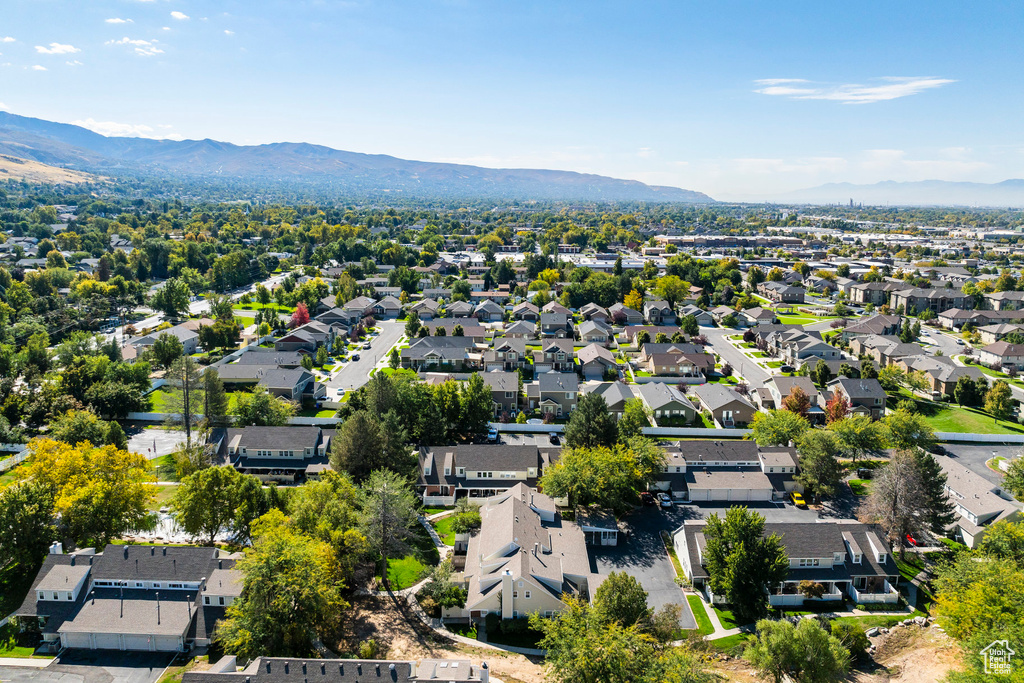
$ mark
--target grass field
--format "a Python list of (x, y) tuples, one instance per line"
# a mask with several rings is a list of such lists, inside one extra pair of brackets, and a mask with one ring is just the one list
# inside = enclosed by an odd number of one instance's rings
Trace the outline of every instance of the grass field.
[(781, 324), (800, 325), (805, 325), (832, 320), (834, 317), (818, 317), (802, 315), (779, 315), (778, 318)]
[(22, 477), (25, 472), (25, 462), (0, 474), (0, 489), (1, 489), (13, 483)]
[(867, 496), (870, 492), (870, 480), (853, 479), (848, 482), (853, 493), (857, 496)]
[(25, 658), (32, 657), (34, 650), (32, 647), (20, 646), (17, 643), (18, 630), (13, 626), (8, 624), (0, 628), (0, 658)]
[(172, 498), (178, 487), (171, 485), (155, 485), (156, 494), (148, 507), (149, 510), (154, 512), (159, 510), (160, 508), (168, 505), (171, 498)]
[(721, 652), (735, 656), (741, 656), (749, 642), (756, 638), (753, 635), (744, 633), (737, 634), (713, 640), (709, 642), (715, 649)]
[[(173, 412), (172, 397), (177, 392), (162, 387), (149, 394), (150, 404), (150, 409), (152, 412), (165, 413)], [(236, 392), (227, 392), (228, 400), (228, 414), (236, 414), (237, 400)]]
[(782, 361), (770, 361), (766, 363), (767, 367), (772, 368), (779, 368), (785, 363)]
[(155, 472), (158, 481), (179, 481), (173, 457), (169, 454), (158, 457), (150, 462), (154, 465)]
[(456, 535), (452, 529), (452, 525), (456, 515), (452, 515), (436, 521), (433, 525), (437, 533), (445, 544), (450, 546), (454, 545)]
[(271, 311), (275, 311), (279, 313), (290, 314), (294, 312), (295, 308), (293, 307), (282, 306), (275, 303), (270, 303), (264, 307), (260, 304), (255, 302), (251, 304), (245, 304), (237, 303), (233, 304), (232, 309), (238, 311), (256, 311), (266, 309)]
[(709, 635), (714, 632), (714, 628), (699, 596), (691, 594), (688, 594), (687, 600), (696, 622), (697, 628), (697, 632), (702, 635)]
[(399, 590), (413, 586), (422, 579), (425, 572), (439, 562), (439, 553), (428, 533), (421, 525), (417, 524), (413, 531), (413, 537), (409, 540), (413, 551), (402, 558), (388, 560), (388, 579), (392, 590)]
[(1016, 424), (1005, 422), (996, 422), (992, 416), (977, 409), (957, 406), (953, 405), (940, 407), (937, 411), (933, 408), (930, 415), (924, 408), (927, 404), (918, 403), (922, 408), (921, 412), (934, 430), (942, 432), (995, 434), (1019, 434), (1024, 433), (1024, 428)]
[(744, 624), (738, 622), (731, 611), (721, 609), (717, 607), (713, 607), (713, 608), (719, 619), (724, 629), (737, 628), (744, 625)]

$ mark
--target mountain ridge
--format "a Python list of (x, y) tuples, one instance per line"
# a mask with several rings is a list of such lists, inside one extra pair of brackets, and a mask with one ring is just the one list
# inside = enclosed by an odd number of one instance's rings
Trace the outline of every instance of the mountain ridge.
[(855, 204), (884, 204), (918, 206), (949, 206), (1024, 207), (1024, 179), (1013, 178), (993, 183), (986, 183), (963, 181), (924, 180), (920, 181), (895, 181), (889, 180), (868, 184), (860, 184), (845, 182), (829, 183), (773, 196), (772, 201), (781, 203), (846, 204), (852, 199)]
[(495, 169), (461, 164), (408, 160), (388, 155), (352, 152), (304, 142), (277, 142), (258, 145), (238, 145), (206, 138), (199, 140), (175, 140), (105, 136), (80, 126), (0, 112), (0, 153), (67, 168), (94, 173), (109, 173), (117, 169), (143, 174), (169, 174), (178, 176), (321, 185), (339, 192), (403, 192), (409, 195), (480, 196), (526, 199), (715, 203), (712, 198), (700, 192), (578, 172), (546, 169)]

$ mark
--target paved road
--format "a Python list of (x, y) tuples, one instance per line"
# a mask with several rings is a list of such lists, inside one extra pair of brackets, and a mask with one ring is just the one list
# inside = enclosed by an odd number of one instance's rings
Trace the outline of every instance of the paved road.
[(624, 571), (636, 578), (648, 594), (648, 606), (656, 610), (667, 604), (679, 604), (682, 608), (680, 624), (683, 629), (695, 629), (696, 623), (685, 596), (680, 587), (674, 583), (675, 570), (660, 536), (660, 530), (673, 527), (672, 516), (664, 514), (658, 508), (644, 508), (626, 518), (625, 523), (630, 529), (630, 539), (613, 548), (593, 548), (591, 555), (592, 571), (605, 574), (615, 571), (620, 572)]
[(770, 379), (770, 374), (758, 365), (730, 343), (726, 337), (743, 332), (728, 328), (713, 328), (703, 327), (700, 331), (706, 335), (712, 346), (713, 351), (722, 357), (723, 363), (727, 362), (741, 375), (745, 378), (752, 390), (759, 388)]
[(391, 347), (395, 345), (404, 333), (405, 322), (389, 321), (381, 321), (377, 323), (380, 330), (380, 334), (372, 339), (372, 350), (359, 350), (360, 360), (349, 362), (346, 366), (326, 383), (329, 388), (328, 396), (336, 395), (336, 389), (341, 388), (348, 390), (359, 388), (368, 382), (370, 372), (381, 358), (390, 351)]
[(7, 683), (154, 683), (171, 660), (171, 654), (151, 653), (126, 653), (114, 651), (85, 651), (72, 654), (66, 653), (43, 669), (0, 666), (0, 681)]
[(1022, 451), (1022, 447), (1018, 445), (1008, 445), (988, 444), (980, 445), (958, 444), (944, 444), (948, 454), (958, 462), (983, 478), (995, 484), (1001, 484), (1003, 475), (989, 469), (985, 464), (989, 459), (999, 456), (1007, 458), (1015, 457)]

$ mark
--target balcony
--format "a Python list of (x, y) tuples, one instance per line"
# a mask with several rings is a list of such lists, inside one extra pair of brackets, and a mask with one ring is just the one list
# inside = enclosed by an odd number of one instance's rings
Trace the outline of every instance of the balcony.
[(851, 599), (860, 604), (876, 604), (880, 603), (893, 604), (897, 602), (899, 597), (899, 593), (887, 580), (881, 579), (871, 579), (866, 582), (865, 587), (858, 590), (851, 585), (849, 590)]

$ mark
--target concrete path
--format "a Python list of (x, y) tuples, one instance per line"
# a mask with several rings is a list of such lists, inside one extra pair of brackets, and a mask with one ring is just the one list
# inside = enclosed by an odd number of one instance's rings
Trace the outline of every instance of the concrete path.
[[(390, 589), (381, 591), (373, 591), (360, 588), (355, 592), (359, 595), (371, 595), (379, 597), (393, 597), (397, 596), (402, 597), (415, 596), (431, 579), (428, 577), (409, 587), (395, 591)], [(453, 547), (445, 545), (425, 516), (419, 515), (418, 520), (427, 531), (439, 552), (439, 562), (443, 562), (453, 550)]]
[(6, 658), (0, 658), (0, 667), (9, 667), (40, 668), (45, 668), (54, 661), (54, 658)]

